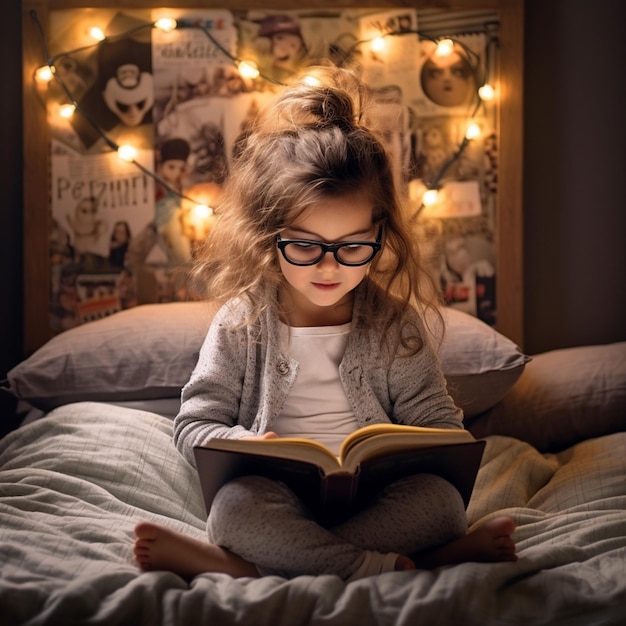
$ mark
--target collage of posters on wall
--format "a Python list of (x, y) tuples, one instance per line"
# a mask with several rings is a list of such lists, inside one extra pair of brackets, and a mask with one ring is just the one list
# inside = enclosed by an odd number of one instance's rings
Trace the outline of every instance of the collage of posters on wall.
[[(415, 234), (448, 303), (495, 324), (495, 203), (497, 191), (496, 107), (483, 105), (475, 116), (476, 73), (485, 63), (485, 37), (482, 33), (455, 35), (455, 52), (444, 63), (434, 55), (434, 43), (418, 34), (418, 13), (407, 8), (379, 12), (357, 8), (332, 12), (278, 11), (75, 9), (50, 12), (50, 47), (59, 81), (51, 84), (46, 95), (51, 136), (51, 327), (57, 332), (138, 304), (190, 299), (184, 280), (184, 270), (210, 227), (211, 217), (195, 214), (191, 197), (209, 206), (217, 200), (238, 141), (261, 106), (269, 102), (292, 74), (323, 59), (354, 70), (368, 87), (371, 96), (370, 123), (377, 126), (389, 148), (399, 186), (414, 214)], [(435, 177), (443, 187), (435, 206), (421, 207), (421, 193)], [(233, 63), (234, 59), (254, 59), (262, 73), (259, 78), (243, 78)], [(481, 127), (481, 138), (468, 143), (459, 158), (454, 159), (470, 118)], [(163, 16), (176, 18), (184, 27), (166, 33), (148, 26)], [(107, 37), (98, 45), (86, 45), (85, 33), (90, 25), (98, 25)], [(128, 143), (138, 151), (132, 163), (122, 160), (112, 149)], [(377, 34), (392, 32), (381, 51), (365, 44)], [(69, 96), (79, 110), (69, 119), (58, 114)]]

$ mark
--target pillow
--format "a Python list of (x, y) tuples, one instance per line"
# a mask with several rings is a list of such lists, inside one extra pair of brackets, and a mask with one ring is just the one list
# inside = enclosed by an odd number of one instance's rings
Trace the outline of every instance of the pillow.
[(181, 389), (196, 363), (201, 345), (215, 311), (215, 305), (202, 302), (176, 302), (170, 303), (140, 305), (65, 331), (55, 336), (24, 361), (7, 373), (8, 391), (39, 409), (50, 410), (62, 404), (79, 401), (95, 401), (112, 402), (179, 397)]
[(553, 452), (564, 449), (583, 440), (625, 430), (626, 424), (626, 342), (603, 345), (585, 346), (555, 350), (534, 356), (515, 385), (502, 401), (469, 424), (469, 428), (477, 438), (495, 434), (510, 436), (527, 441), (542, 452)]
[[(439, 354), (449, 393), (464, 412), (466, 419), (481, 413), (493, 406), (502, 399), (519, 378), (530, 358), (523, 353), (515, 343), (476, 317), (456, 309), (447, 307), (442, 309), (445, 331), (439, 349)], [(436, 329), (434, 334), (441, 334)]]
[[(8, 390), (19, 398), (40, 409), (49, 410), (62, 404), (84, 400), (114, 402), (179, 397), (181, 388), (186, 383), (196, 362), (202, 342), (215, 311), (215, 305), (198, 302), (179, 302), (175, 303), (141, 305), (66, 331), (54, 337), (31, 356), (11, 370), (7, 376)], [(474, 317), (452, 309), (445, 309), (446, 332), (439, 349), (450, 392), (457, 403), (470, 416), (485, 410), (499, 401), (518, 378), (527, 359), (511, 341)]]

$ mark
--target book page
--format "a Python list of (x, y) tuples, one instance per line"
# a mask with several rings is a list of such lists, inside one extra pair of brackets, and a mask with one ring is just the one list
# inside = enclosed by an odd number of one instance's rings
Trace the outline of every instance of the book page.
[(214, 439), (206, 443), (205, 447), (218, 450), (236, 451), (246, 453), (290, 459), (312, 463), (322, 468), (326, 474), (340, 469), (339, 461), (329, 448), (318, 442), (303, 438), (289, 437), (287, 438), (247, 440)]
[(305, 438), (291, 437), (272, 439), (246, 440), (212, 439), (203, 446), (213, 450), (232, 451), (253, 455), (267, 456), (310, 463), (319, 467), (326, 474), (343, 470), (353, 472), (361, 461), (367, 458), (418, 447), (470, 442), (476, 440), (467, 430), (419, 427), (395, 424), (375, 424), (361, 428), (349, 435), (343, 442), (339, 459), (334, 455), (331, 450), (319, 442)]
[[(453, 443), (470, 441), (474, 439), (469, 431), (458, 429), (446, 429), (427, 427), (422, 427), (391, 423), (385, 424), (381, 423), (367, 426), (359, 429), (345, 439), (340, 450), (340, 456), (344, 465), (348, 454), (356, 447), (361, 447), (365, 441), (369, 441), (367, 449), (378, 446), (381, 438), (385, 437), (393, 446), (398, 442), (402, 443), (407, 435), (411, 436), (409, 442), (413, 445), (420, 442), (415, 441), (416, 436), (428, 438), (423, 441), (424, 445), (433, 445), (437, 443)], [(391, 434), (396, 436), (390, 439)]]
[(432, 428), (399, 424), (374, 424), (358, 430), (344, 440), (341, 448), (340, 457), (342, 466), (349, 471), (354, 471), (360, 462), (367, 458), (414, 448), (465, 443), (475, 441), (474, 437), (469, 431), (460, 429)]

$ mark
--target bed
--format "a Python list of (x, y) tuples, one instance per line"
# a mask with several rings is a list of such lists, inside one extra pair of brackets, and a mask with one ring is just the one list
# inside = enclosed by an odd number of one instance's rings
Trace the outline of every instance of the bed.
[(132, 558), (133, 526), (140, 520), (154, 520), (203, 539), (206, 516), (196, 473), (175, 451), (170, 437), (180, 389), (192, 369), (213, 309), (208, 304), (185, 302), (136, 307), (57, 335), (9, 373), (5, 386), (28, 410), (24, 424), (0, 440), (0, 623), (4, 625), (67, 624), (213, 624), (294, 625), (303, 624), (373, 625), (454, 624), (623, 624), (626, 612), (626, 343), (564, 349), (527, 357), (506, 337), (469, 315), (452, 310), (446, 312), (447, 331), (439, 349), (450, 392), (465, 411), (467, 428), (488, 442), (468, 511), (470, 527), (502, 513), (515, 518), (519, 560), (513, 563), (468, 563), (426, 571), (389, 573), (346, 584), (335, 576), (239, 579), (220, 574), (203, 574), (188, 582), (167, 571), (140, 572)]

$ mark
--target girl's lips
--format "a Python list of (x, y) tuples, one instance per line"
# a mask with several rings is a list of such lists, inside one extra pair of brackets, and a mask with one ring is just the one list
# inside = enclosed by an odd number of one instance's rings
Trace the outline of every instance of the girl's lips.
[(336, 288), (341, 284), (339, 283), (315, 283), (315, 282), (311, 284), (316, 288), (317, 288), (321, 290), (332, 290)]

